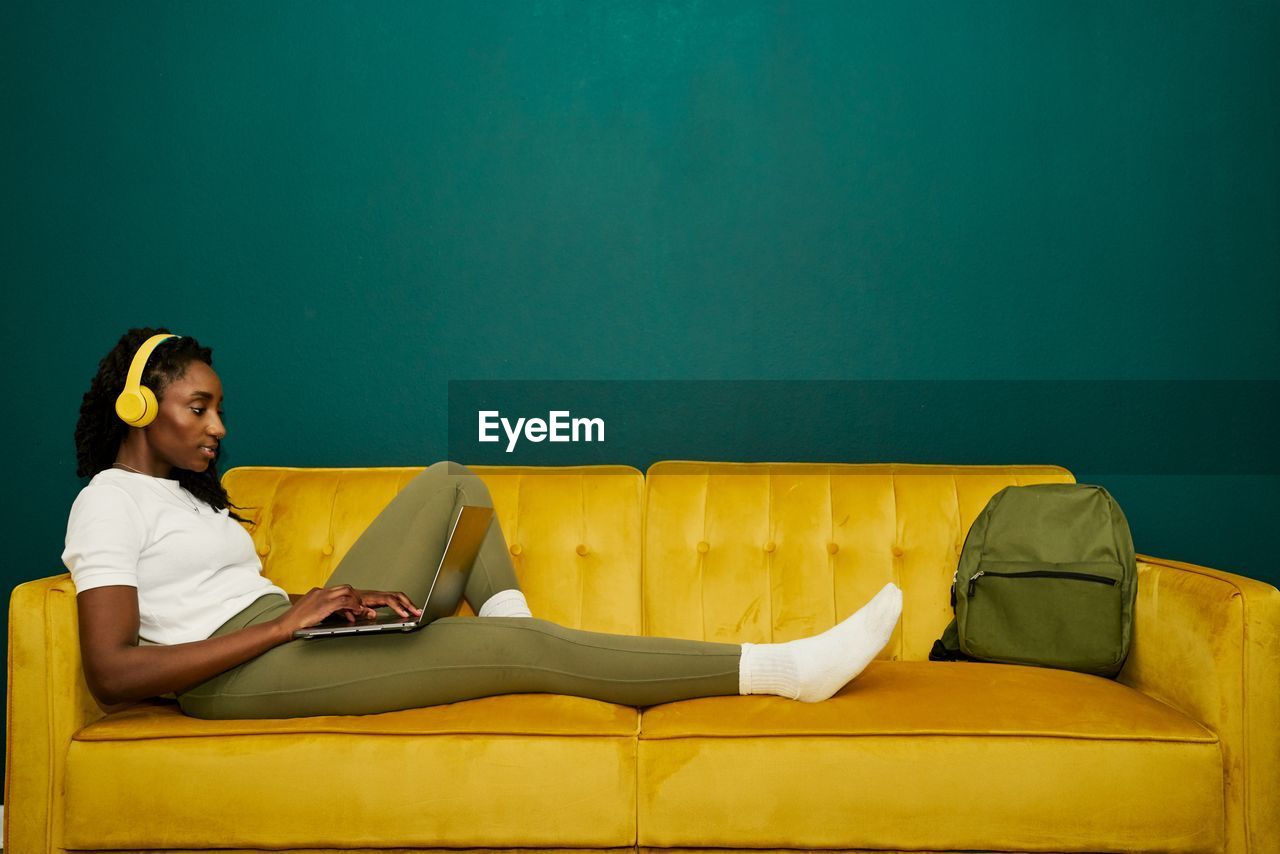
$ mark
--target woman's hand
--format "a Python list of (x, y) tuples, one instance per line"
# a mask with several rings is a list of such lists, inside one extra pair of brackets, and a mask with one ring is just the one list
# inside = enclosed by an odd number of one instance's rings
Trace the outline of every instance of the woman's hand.
[(350, 623), (355, 623), (356, 615), (377, 617), (372, 605), (387, 604), (403, 617), (420, 615), (420, 610), (413, 606), (412, 601), (402, 592), (361, 591), (346, 584), (330, 588), (313, 588), (294, 602), (290, 609), (271, 622), (277, 624), (284, 638), (288, 640), (296, 630), (317, 625), (332, 615), (343, 614)]
[[(404, 592), (388, 592), (353, 589), (359, 603), (357, 610), (363, 609), (363, 614), (371, 619), (376, 617), (377, 613), (371, 606), (383, 605), (391, 607), (400, 617), (417, 617), (421, 614), (421, 610), (415, 607), (413, 603)], [(347, 616), (354, 622), (353, 612), (348, 611)]]

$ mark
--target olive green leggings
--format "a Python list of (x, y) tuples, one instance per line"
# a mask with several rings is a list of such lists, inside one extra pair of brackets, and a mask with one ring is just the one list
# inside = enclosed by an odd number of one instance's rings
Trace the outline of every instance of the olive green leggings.
[[(181, 709), (190, 716), (211, 719), (271, 718), (364, 714), (427, 706), (507, 693), (551, 693), (575, 695), (632, 706), (646, 706), (696, 697), (738, 694), (741, 644), (578, 631), (538, 618), (454, 616), (440, 619), (415, 632), (288, 641), (177, 696)], [(431, 571), (438, 565), (451, 524), (463, 504), (492, 505), (488, 490), (477, 476), (457, 463), (441, 462), (430, 466), (409, 483), (369, 525), (325, 583), (326, 588), (348, 583), (357, 589), (404, 592), (419, 606), (425, 601)], [(496, 591), (519, 588), (504, 537), (494, 517), (464, 592), (475, 612)], [(212, 633), (217, 637), (276, 618), (292, 606), (277, 593), (258, 599)]]

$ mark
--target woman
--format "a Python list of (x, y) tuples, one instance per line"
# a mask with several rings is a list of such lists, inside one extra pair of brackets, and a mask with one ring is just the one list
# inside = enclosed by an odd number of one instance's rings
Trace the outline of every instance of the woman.
[(376, 606), (408, 617), (426, 597), (427, 569), (438, 563), (451, 521), (463, 504), (492, 504), (482, 481), (461, 465), (432, 464), (399, 492), (355, 542), (323, 587), (291, 595), (262, 576), (259, 558), (218, 477), (217, 461), (227, 430), (221, 408), (222, 390), (209, 347), (155, 328), (128, 331), (102, 360), (82, 403), (76, 434), (78, 476), (92, 476), (71, 507), (63, 559), (76, 585), (83, 667), (89, 689), (107, 712), (150, 696), (173, 696), (186, 714), (203, 718), (269, 718), (386, 712), (507, 693), (563, 693), (640, 707), (701, 696), (765, 693), (810, 702), (824, 701), (861, 672), (887, 643), (902, 610), (902, 592), (890, 582), (858, 612), (821, 635), (779, 644), (735, 644), (579, 631), (532, 617), (518, 584), (500, 526), (492, 521), (464, 593), (478, 616), (442, 618), (413, 633), (293, 642), (291, 633), (329, 618), (377, 617)]

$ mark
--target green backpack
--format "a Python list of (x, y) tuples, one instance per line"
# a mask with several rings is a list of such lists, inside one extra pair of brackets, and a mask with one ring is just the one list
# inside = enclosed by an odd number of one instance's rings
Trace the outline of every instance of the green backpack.
[(1051, 483), (1003, 488), (993, 496), (967, 533), (952, 587), (951, 600), (956, 615), (928, 656), (934, 661), (971, 660), (1060, 668), (1113, 678), (1121, 670), (1130, 647), (1137, 582), (1135, 552), (1128, 523), (1118, 504), (1104, 488), (1095, 485)]

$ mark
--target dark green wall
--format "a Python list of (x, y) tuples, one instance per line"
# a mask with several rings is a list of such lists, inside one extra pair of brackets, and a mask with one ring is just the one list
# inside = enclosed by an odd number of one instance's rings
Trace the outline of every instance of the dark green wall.
[[(446, 382), (451, 379), (1280, 379), (1280, 7), (1271, 2), (628, 2), (521, 2), (8, 3), (0, 10), (4, 240), (3, 436), (8, 453), (6, 586), (57, 573), (67, 511), (77, 490), (72, 435), (80, 398), (101, 356), (129, 325), (167, 325), (212, 346), (228, 399), (228, 464), (422, 465), (446, 455)], [(1187, 459), (1187, 474), (1075, 472), (1110, 489), (1127, 511), (1139, 550), (1280, 582), (1270, 535), (1280, 501), (1275, 473), (1223, 476)], [(892, 448), (893, 460), (930, 459), (915, 435)], [(1154, 442), (1189, 430), (1175, 419), (1150, 425)], [(740, 459), (740, 431), (726, 427), (722, 458)], [(773, 459), (805, 458), (813, 448), (777, 447)], [(863, 459), (856, 437), (842, 459)]]

